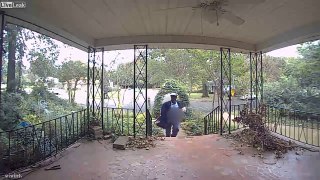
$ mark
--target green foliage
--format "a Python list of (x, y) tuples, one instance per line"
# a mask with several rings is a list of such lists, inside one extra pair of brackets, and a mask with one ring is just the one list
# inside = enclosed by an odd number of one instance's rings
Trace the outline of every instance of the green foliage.
[(32, 59), (30, 59), (30, 68), (31, 72), (44, 80), (48, 77), (53, 76), (54, 76), (56, 71), (56, 67), (54, 65), (54, 61), (51, 61), (45, 57), (42, 53), (36, 52), (30, 52), (34, 54), (32, 54)]
[(33, 124), (37, 124), (42, 122), (42, 119), (38, 116), (34, 114), (29, 114), (27, 115), (23, 118), (29, 122), (29, 123)]
[(181, 123), (181, 128), (185, 131), (187, 135), (194, 136), (196, 136), (203, 135), (204, 131), (204, 121), (203, 117), (206, 115), (202, 112), (198, 111), (189, 109), (186, 114), (186, 121)]
[(1, 119), (0, 124), (0, 129), (5, 130), (9, 130), (13, 129), (22, 117), (21, 105), (23, 100), (23, 98), (21, 95), (12, 93), (2, 93), (1, 102), (0, 119)]
[[(87, 75), (87, 68), (86, 64), (85, 64), (80, 61), (68, 61), (66, 62), (65, 62), (59, 67), (58, 72), (59, 81), (68, 83), (67, 84), (68, 88), (67, 87), (69, 98), (69, 102), (74, 103), (75, 101), (75, 96), (77, 88), (78, 83), (81, 79), (85, 79)], [(72, 85), (73, 83), (73, 87)]]
[(188, 136), (196, 136), (203, 135), (204, 131), (203, 122), (195, 121), (196, 120), (192, 120), (190, 121), (182, 122), (181, 125), (181, 127), (185, 132)]
[(18, 123), (23, 120), (32, 123), (30, 124), (35, 124), (40, 123), (48, 119), (45, 116), (44, 108), (39, 105), (39, 100), (45, 100), (47, 104), (47, 109), (51, 114), (51, 118), (60, 116), (71, 113), (73, 111), (81, 109), (81, 107), (74, 105), (69, 104), (67, 101), (61, 99), (55, 95), (47, 91), (46, 87), (42, 86), (38, 87), (34, 87), (33, 91), (30, 95), (24, 94), (6, 93), (2, 93), (2, 107), (0, 111), (0, 119), (1, 117), (0, 125), (0, 129), (4, 130), (8, 130), (16, 128)]
[(116, 71), (114, 71), (110, 72), (110, 79), (115, 83), (121, 86), (128, 87), (133, 85), (133, 66), (134, 68), (133, 63), (128, 63), (124, 64), (121, 64), (118, 66)]
[(178, 95), (178, 100), (180, 100), (183, 104), (185, 106), (189, 106), (189, 98), (186, 92), (186, 88), (179, 82), (175, 80), (167, 80), (161, 88), (159, 92), (157, 94), (155, 98), (154, 108), (153, 109), (154, 117), (158, 117), (160, 115), (160, 111), (162, 104), (163, 99), (166, 94), (173, 93), (177, 93)]
[(268, 103), (276, 106), (280, 106), (286, 108), (300, 110), (298, 111), (314, 112), (316, 113), (320, 111), (320, 105), (319, 107), (320, 97), (320, 42), (305, 43), (298, 48), (298, 49), (303, 58), (301, 59), (291, 59), (293, 58), (286, 59), (284, 65), (281, 66), (281, 76), (275, 81), (265, 84), (264, 92), (264, 96), (267, 102)]

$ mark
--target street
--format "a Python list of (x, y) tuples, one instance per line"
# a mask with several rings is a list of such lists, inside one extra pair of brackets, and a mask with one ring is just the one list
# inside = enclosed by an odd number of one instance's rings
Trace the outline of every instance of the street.
[[(133, 103), (134, 93), (133, 89), (127, 90), (129, 89), (121, 89), (120, 94), (120, 101), (123, 109), (124, 108), (133, 109)], [(189, 108), (201, 111), (205, 113), (208, 113), (212, 111), (212, 102), (208, 100), (205, 101), (201, 99), (193, 99), (195, 100), (190, 100), (190, 104)], [(86, 101), (87, 95), (86, 88), (84, 85), (84, 87), (78, 90), (77, 90), (75, 99), (76, 103), (80, 104), (81, 105), (86, 105)], [(115, 93), (111, 93), (113, 97), (104, 100), (104, 107), (117, 107), (118, 105), (118, 101), (117, 92), (113, 92)], [(139, 107), (144, 112), (145, 108), (144, 99), (145, 99), (145, 95), (144, 90), (142, 90), (143, 94), (140, 94), (139, 91), (136, 91), (136, 98), (139, 95), (137, 99), (137, 103), (140, 107), (136, 106), (137, 111)], [(148, 89), (148, 90), (147, 94), (150, 99), (150, 106), (153, 107), (155, 98), (159, 90), (157, 89)], [(68, 95), (67, 91), (63, 89), (59, 89), (58, 94), (59, 92), (59, 97), (63, 99), (68, 99)], [(238, 99), (239, 98), (236, 97), (232, 98), (232, 105), (246, 104), (246, 101)], [(169, 101), (171, 96), (167, 95), (164, 98), (163, 102)], [(215, 102), (215, 106), (217, 106), (219, 102)], [(92, 101), (91, 97), (89, 101)]]

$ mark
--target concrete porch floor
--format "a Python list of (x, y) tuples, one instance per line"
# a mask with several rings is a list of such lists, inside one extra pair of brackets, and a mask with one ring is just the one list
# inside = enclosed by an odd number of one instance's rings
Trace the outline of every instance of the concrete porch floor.
[(201, 180), (224, 179), (243, 179), (247, 180), (251, 179), (255, 180), (292, 179), (301, 179), (305, 180), (314, 179), (320, 179), (320, 152), (300, 151), (297, 156), (296, 151), (292, 151), (285, 155), (284, 159), (275, 160), (273, 154), (266, 155), (264, 160), (258, 157), (253, 157), (254, 150), (248, 147), (243, 149), (244, 155), (240, 155), (234, 148), (231, 140), (227, 140), (217, 135), (204, 136), (189, 138), (168, 138), (163, 141), (158, 141), (155, 148), (136, 150), (112, 150), (112, 144), (107, 141), (91, 141), (82, 140), (80, 146), (76, 148), (70, 148), (61, 159), (48, 166), (61, 165), (61, 169), (57, 170), (45, 171), (44, 168), (36, 170), (24, 178), (27, 180), (44, 180), (82, 179), (86, 180), (93, 179), (104, 179), (145, 180), (149, 179), (160, 180), (197, 179)]

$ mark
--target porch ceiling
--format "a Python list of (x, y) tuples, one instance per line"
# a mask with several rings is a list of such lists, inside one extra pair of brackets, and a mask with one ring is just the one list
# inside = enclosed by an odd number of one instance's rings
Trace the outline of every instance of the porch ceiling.
[[(200, 11), (195, 11), (191, 9), (182, 9), (159, 11), (159, 9), (187, 6), (195, 6), (199, 0), (84, 0), (29, 0), (25, 9), (4, 9), (6, 14), (18, 17), (33, 23), (33, 25), (9, 17), (6, 21), (21, 25), (56, 38), (64, 42), (85, 50), (87, 46), (104, 47), (108, 50), (124, 49), (131, 48), (133, 44), (148, 44), (152, 48), (193, 48), (214, 49), (221, 46), (234, 48), (239, 51), (270, 51), (279, 48), (311, 40), (320, 39), (320, 0), (267, 0), (259, 4), (244, 4), (239, 0), (230, 0), (225, 9), (230, 10), (245, 20), (244, 24), (237, 26), (223, 19), (219, 20), (220, 25), (211, 24), (201, 19)], [(57, 34), (64, 36), (69, 39), (60, 38)], [(47, 30), (37, 27), (36, 25), (46, 28)]]

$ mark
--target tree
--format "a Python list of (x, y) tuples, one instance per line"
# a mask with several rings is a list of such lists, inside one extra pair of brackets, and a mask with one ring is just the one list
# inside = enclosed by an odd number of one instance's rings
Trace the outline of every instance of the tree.
[[(276, 79), (276, 81), (272, 81), (265, 84), (264, 95), (265, 93), (266, 102), (273, 105), (285, 107), (291, 109), (295, 109), (300, 111), (313, 112), (319, 112), (320, 92), (320, 71), (319, 73), (320, 65), (320, 45), (319, 40), (315, 42), (305, 43), (299, 46), (298, 50), (302, 58), (286, 58), (281, 61), (281, 66), (277, 67), (281, 70), (278, 71), (279, 75)], [(266, 69), (267, 71), (271, 69)]]
[[(56, 48), (58, 47), (52, 39), (44, 35), (39, 34), (29, 30), (12, 24), (8, 24), (5, 30), (4, 37), (4, 48), (6, 53), (4, 55), (4, 66), (6, 68), (1, 78), (2, 81), (7, 73), (7, 92), (15, 92), (17, 88), (21, 88), (21, 82), (23, 66), (22, 60), (25, 55), (27, 50), (26, 45), (26, 41), (32, 40), (33, 48), (30, 49), (29, 58), (27, 59), (32, 59), (35, 52), (42, 53), (47, 59), (51, 59), (56, 60), (59, 54), (59, 50)], [(18, 66), (16, 69), (16, 64), (18, 61)]]
[(320, 70), (319, 72), (320, 66), (320, 41), (314, 41), (316, 42), (312, 42), (306, 43), (298, 47), (298, 51), (303, 58), (301, 62), (296, 62), (297, 66), (299, 67), (299, 71), (294, 71), (297, 72), (293, 75), (297, 78), (299, 77), (299, 81), (300, 83), (303, 87), (310, 86), (315, 87), (319, 89), (320, 87)]
[(184, 86), (180, 82), (170, 79), (172, 80), (166, 80), (166, 81), (157, 94), (155, 98), (153, 113), (155, 117), (159, 117), (160, 115), (160, 111), (162, 104), (163, 99), (165, 95), (170, 93), (174, 92), (178, 94), (179, 101), (181, 101), (184, 107), (185, 106), (189, 106), (190, 102), (189, 103), (189, 98), (187, 94)]
[(54, 61), (46, 58), (45, 55), (39, 52), (31, 52), (32, 54), (32, 58), (34, 59), (30, 59), (30, 69), (33, 74), (38, 76), (39, 77), (44, 81), (47, 78), (54, 75), (56, 71), (56, 68), (54, 64)]
[(61, 82), (66, 82), (67, 84), (67, 88), (69, 100), (70, 103), (74, 103), (75, 102), (75, 98), (77, 87), (78, 84), (80, 80), (84, 80), (86, 78), (87, 74), (87, 68), (86, 64), (85, 64), (80, 61), (69, 61), (65, 62), (59, 67), (58, 72), (58, 77)]
[(7, 30), (8, 54), (8, 58), (7, 85), (7, 92), (15, 92), (16, 88), (16, 80), (15, 76), (16, 64), (16, 55), (17, 37), (20, 30), (17, 26), (13, 25), (9, 25), (7, 26)]

